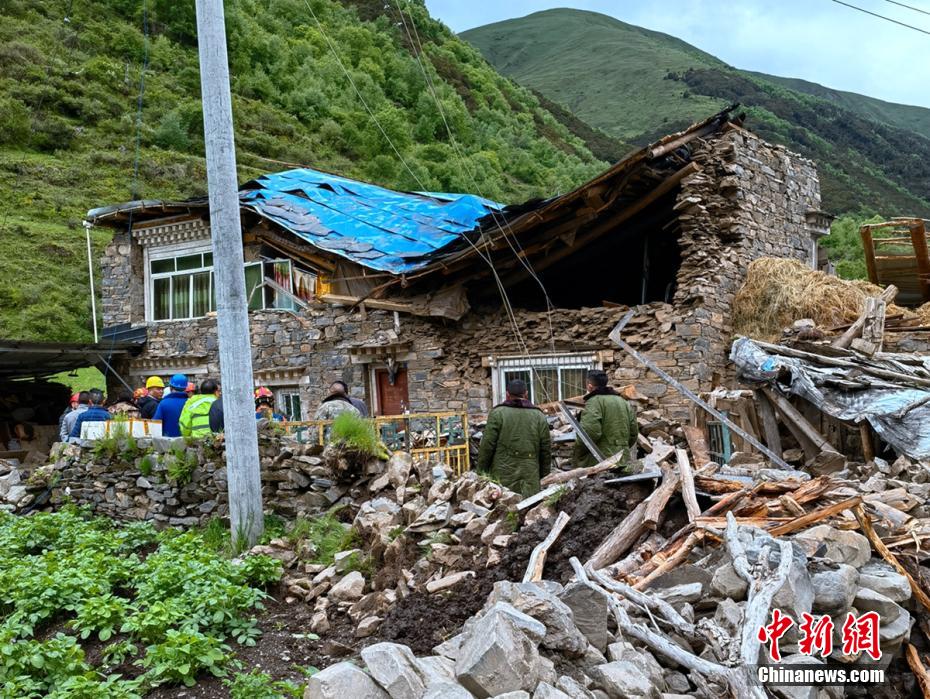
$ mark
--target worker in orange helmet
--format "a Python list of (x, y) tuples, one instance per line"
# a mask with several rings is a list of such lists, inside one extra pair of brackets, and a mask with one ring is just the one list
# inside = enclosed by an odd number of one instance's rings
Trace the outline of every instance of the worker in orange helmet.
[(284, 415), (274, 412), (274, 397), (272, 392), (266, 387), (257, 387), (254, 393), (256, 408), (256, 419), (266, 419), (279, 422), (285, 420)]

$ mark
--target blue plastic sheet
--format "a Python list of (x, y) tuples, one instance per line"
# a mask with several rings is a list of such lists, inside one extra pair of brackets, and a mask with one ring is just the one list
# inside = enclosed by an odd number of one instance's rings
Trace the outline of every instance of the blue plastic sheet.
[(359, 263), (369, 268), (396, 274), (408, 273), (425, 267), (460, 243), (463, 236), (476, 231), (482, 219), (503, 208), (501, 204), (469, 194), (423, 193), (404, 193), (306, 168), (265, 175), (245, 184), (240, 192), (242, 206), (290, 231), (317, 248)]

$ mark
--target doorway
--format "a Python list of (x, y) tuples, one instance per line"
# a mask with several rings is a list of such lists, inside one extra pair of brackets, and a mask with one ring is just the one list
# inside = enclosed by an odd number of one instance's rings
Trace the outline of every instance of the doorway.
[(399, 367), (394, 373), (392, 382), (391, 373), (387, 368), (382, 369), (375, 369), (374, 374), (377, 397), (377, 415), (399, 415), (404, 413), (409, 405), (407, 370)]

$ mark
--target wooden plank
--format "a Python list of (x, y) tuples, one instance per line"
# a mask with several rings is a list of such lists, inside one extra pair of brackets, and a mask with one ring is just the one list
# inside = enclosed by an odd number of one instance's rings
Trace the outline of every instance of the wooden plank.
[[(853, 339), (860, 335), (864, 326), (867, 321), (868, 311), (868, 302), (866, 307), (854, 323), (844, 332), (842, 336), (833, 342), (831, 346), (839, 348), (845, 348), (849, 347)], [(878, 298), (882, 300), (886, 303), (892, 303), (897, 294), (898, 288), (893, 285), (888, 285), (882, 292)]]
[(906, 643), (906, 659), (917, 681), (924, 699), (930, 699), (930, 675), (920, 658), (916, 649), (911, 643)]
[(866, 463), (873, 461), (875, 457), (874, 445), (872, 439), (870, 426), (867, 420), (863, 419), (863, 421), (859, 423), (859, 430), (863, 451), (863, 457)]
[(574, 429), (576, 435), (576, 439), (580, 439), (588, 450), (600, 463), (604, 462), (605, 457), (600, 451), (594, 442), (584, 431), (579, 422), (564, 403), (560, 402), (559, 406), (562, 413)]
[(694, 460), (694, 465), (699, 469), (711, 462), (711, 458), (704, 434), (703, 430), (699, 427), (691, 425), (683, 425), (682, 428), (686, 441)]
[(761, 419), (766, 443), (771, 450), (779, 455), (783, 455), (783, 449), (776, 414), (771, 402), (763, 392), (756, 391), (756, 401)]
[(872, 232), (870, 226), (862, 226), (860, 229), (860, 235), (862, 239), (865, 259), (869, 280), (874, 284), (880, 284), (876, 268), (875, 259), (875, 252)]
[(823, 520), (847, 510), (861, 505), (862, 499), (857, 496), (840, 502), (820, 508), (786, 523), (776, 526), (770, 530), (771, 534), (776, 537), (785, 535), (805, 528), (815, 523)]
[[(792, 432), (803, 436), (802, 445), (808, 458), (816, 457), (820, 452), (827, 451), (837, 453), (837, 451), (790, 402), (785, 397), (768, 387), (763, 387), (762, 390), (777, 408), (783, 420)], [(816, 453), (808, 454), (810, 444), (816, 449)]]
[(556, 484), (548, 487), (533, 495), (526, 498), (518, 503), (515, 507), (517, 511), (521, 511), (530, 507), (544, 500), (559, 491), (562, 486)]
[(885, 300), (881, 298), (867, 298), (864, 312), (865, 322), (862, 329), (862, 341), (870, 343), (875, 349), (870, 354), (882, 351), (884, 335), (886, 304)]
[(626, 453), (622, 451), (607, 458), (594, 466), (583, 468), (578, 468), (550, 474), (541, 480), (541, 486), (549, 486), (554, 484), (563, 483), (575, 479), (588, 477), (609, 470), (618, 466), (624, 459)]
[(646, 500), (647, 505), (643, 517), (643, 526), (654, 531), (658, 526), (660, 519), (664, 516), (668, 502), (677, 490), (680, 483), (680, 476), (677, 470), (665, 469), (663, 481), (655, 491)]
[(547, 552), (556, 541), (570, 520), (570, 516), (561, 510), (547, 537), (534, 548), (529, 559), (528, 565), (522, 581), (523, 583), (541, 581), (547, 553)]
[(928, 252), (925, 227), (922, 220), (916, 220), (911, 224), (910, 231), (912, 243), (916, 256), (921, 292), (924, 301), (930, 301), (930, 254)]
[(701, 513), (697, 500), (694, 485), (694, 480), (690, 462), (686, 451), (682, 449), (677, 449), (676, 454), (681, 484), (681, 491), (688, 515), (689, 521), (693, 522)]

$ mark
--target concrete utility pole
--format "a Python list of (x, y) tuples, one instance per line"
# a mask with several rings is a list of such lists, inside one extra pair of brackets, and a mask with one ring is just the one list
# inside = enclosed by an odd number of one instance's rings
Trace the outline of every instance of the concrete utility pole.
[(223, 0), (196, 0), (196, 8), (209, 197), (216, 291), (219, 351), (223, 397), (227, 474), (231, 532), (234, 549), (240, 550), (255, 544), (263, 532), (263, 518), (257, 432), (252, 391), (252, 367), (236, 165)]

